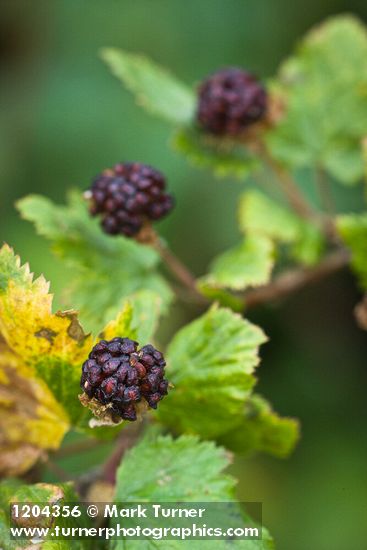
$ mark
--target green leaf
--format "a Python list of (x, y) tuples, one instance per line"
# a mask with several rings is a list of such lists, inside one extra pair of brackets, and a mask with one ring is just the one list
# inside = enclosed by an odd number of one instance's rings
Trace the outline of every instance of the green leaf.
[(221, 288), (210, 283), (209, 277), (203, 277), (197, 280), (197, 287), (200, 292), (212, 302), (215, 302), (221, 305), (221, 306), (230, 308), (233, 311), (239, 313), (245, 309), (245, 305), (243, 299), (239, 298), (224, 288)]
[(351, 266), (358, 278), (360, 285), (363, 290), (367, 290), (367, 214), (362, 214), (341, 215), (337, 218), (337, 229), (343, 241), (350, 250), (352, 255), (351, 260)]
[(240, 199), (239, 208), (239, 221), (240, 229), (245, 233), (251, 233), (263, 235), (278, 242), (290, 243), (295, 241), (298, 237), (301, 220), (294, 214), (285, 207), (276, 202), (257, 190), (251, 190), (244, 193)]
[(10, 281), (26, 289), (31, 289), (34, 283), (32, 277), (30, 277), (30, 270), (28, 264), (21, 265), (20, 257), (15, 255), (13, 249), (7, 246), (2, 246), (0, 254), (0, 293), (5, 293), (8, 288)]
[[(22, 485), (18, 482), (13, 480), (0, 483), (0, 493), (2, 496), (0, 503), (0, 546), (5, 550), (16, 550), (23, 547), (30, 548), (34, 544), (29, 540), (12, 540), (9, 536), (10, 519), (9, 514), (9, 507), (11, 503), (29, 503), (41, 505), (62, 505), (66, 503), (78, 503), (78, 498), (73, 489), (71, 484), (65, 484), (53, 485), (44, 483), (40, 483), (32, 485)], [(23, 527), (52, 527), (56, 526), (65, 527), (90, 527), (88, 518), (60, 518), (48, 517), (43, 514), (36, 524), (33, 518), (20, 518), (13, 523), (14, 526)], [(62, 541), (64, 540), (54, 541), (50, 540), (41, 542), (36, 547), (45, 550), (85, 550), (91, 547), (91, 543), (86, 539), (84, 540)]]
[(366, 136), (363, 140), (362, 144), (362, 148), (364, 167), (364, 172), (365, 190), (364, 192), (365, 202), (367, 202), (367, 155), (367, 138)]
[(147, 435), (142, 441), (126, 454), (117, 472), (116, 501), (120, 502), (143, 501), (160, 502), (190, 501), (194, 502), (207, 501), (224, 501), (232, 497), (235, 483), (233, 478), (221, 472), (229, 463), (228, 456), (224, 449), (216, 447), (213, 442), (200, 442), (195, 436), (182, 436), (175, 440), (168, 436), (151, 437)]
[(290, 255), (295, 261), (307, 266), (312, 266), (318, 263), (324, 253), (326, 245), (324, 237), (319, 227), (310, 223), (306, 223), (301, 224), (301, 229), (297, 239), (293, 244), (290, 250)]
[[(131, 317), (130, 321), (131, 329), (130, 338), (144, 343), (151, 342), (158, 327), (160, 317), (165, 309), (164, 299), (156, 292), (148, 289), (142, 289), (130, 295), (126, 303), (130, 304), (131, 310)], [(114, 313), (114, 306), (111, 310), (107, 311), (105, 317), (112, 318)]]
[(324, 245), (324, 239), (322, 233), (318, 227), (310, 222), (300, 218), (284, 206), (276, 202), (257, 190), (252, 190), (243, 194), (239, 204), (239, 222), (241, 230), (247, 234), (261, 235), (270, 239), (276, 242), (291, 245), (290, 252), (291, 257), (297, 261), (306, 265), (311, 265), (316, 263), (320, 258)]
[(258, 346), (267, 340), (261, 330), (228, 309), (212, 307), (208, 312), (179, 331), (174, 337), (167, 351), (167, 377), (174, 386), (167, 397), (159, 404), (158, 413), (160, 420), (176, 432), (186, 432), (198, 434), (204, 438), (215, 438), (230, 429), (235, 419), (242, 414), (243, 404), (255, 382), (254, 370), (259, 362)]
[(175, 149), (182, 154), (194, 165), (198, 167), (212, 170), (215, 175), (220, 178), (231, 176), (240, 179), (244, 179), (258, 167), (258, 162), (256, 158), (242, 146), (237, 144), (232, 141), (220, 140), (204, 134), (193, 127), (187, 127), (179, 130), (174, 136), (172, 144)]
[(154, 114), (174, 124), (186, 124), (192, 119), (195, 108), (195, 96), (192, 90), (162, 68), (145, 57), (114, 48), (104, 48), (101, 52), (101, 57), (107, 64), (114, 75), (125, 85), (127, 89), (135, 95), (138, 104)]
[[(233, 501), (235, 480), (222, 472), (229, 464), (229, 457), (225, 450), (209, 442), (201, 442), (194, 436), (182, 436), (174, 441), (171, 437), (152, 437), (149, 433), (141, 442), (126, 454), (117, 472), (116, 502), (208, 502), (212, 501), (223, 502)], [(153, 550), (158, 547), (164, 550), (178, 550), (183, 548), (211, 550), (214, 541), (202, 540), (192, 540), (186, 541), (169, 540), (165, 541), (151, 540), (127, 541), (121, 540), (110, 545), (117, 550)], [(221, 550), (270, 550), (274, 548), (272, 540), (264, 528), (262, 540), (232, 541), (216, 540), (215, 545)]]
[(210, 267), (210, 274), (204, 277), (205, 282), (214, 287), (222, 287), (235, 290), (240, 290), (250, 287), (262, 285), (269, 281), (274, 263), (274, 247), (272, 242), (265, 236), (247, 236), (244, 241), (215, 258)]
[(161, 303), (161, 311), (165, 311), (172, 298), (172, 292), (162, 276), (157, 271), (160, 257), (153, 249), (121, 236), (113, 237), (106, 235), (100, 228), (97, 221), (89, 216), (85, 202), (77, 191), (69, 195), (69, 202), (67, 206), (60, 206), (53, 203), (47, 198), (35, 195), (26, 197), (18, 202), (17, 206), (24, 218), (34, 223), (38, 232), (53, 242), (53, 249), (73, 270), (73, 279), (68, 289), (72, 304), (80, 310), (80, 318), (89, 330), (99, 331), (102, 325), (117, 314), (121, 309), (126, 298), (141, 301), (140, 291), (151, 291), (145, 297), (148, 307), (157, 312), (157, 295)]
[(245, 400), (242, 418), (240, 416), (230, 430), (220, 437), (219, 442), (228, 447), (233, 451), (243, 454), (250, 452), (257, 451), (266, 452), (281, 458), (288, 456), (293, 450), (296, 443), (299, 437), (299, 425), (298, 421), (292, 418), (282, 418), (272, 411), (271, 407), (263, 398), (255, 394)]
[(286, 110), (285, 116), (268, 136), (268, 145), (272, 154), (280, 161), (293, 168), (317, 166), (323, 168), (333, 177), (346, 184), (353, 184), (363, 176), (363, 166), (361, 140), (366, 134), (367, 106), (367, 34), (365, 26), (356, 17), (343, 15), (331, 18), (308, 33), (292, 58), (288, 59), (281, 67), (278, 78), (274, 85), (275, 93), (280, 95)]

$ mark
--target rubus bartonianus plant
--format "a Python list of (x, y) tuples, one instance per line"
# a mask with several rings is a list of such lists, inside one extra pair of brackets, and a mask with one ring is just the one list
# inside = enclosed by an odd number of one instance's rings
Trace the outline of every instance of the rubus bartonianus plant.
[[(218, 70), (191, 89), (142, 56), (106, 48), (101, 54), (116, 76), (139, 98), (139, 104), (174, 125), (173, 147), (196, 165), (228, 179), (235, 177), (251, 184), (238, 199), (239, 242), (213, 259), (206, 275), (199, 278), (172, 252), (153, 224), (172, 211), (173, 199), (166, 189), (165, 176), (155, 168), (125, 159), (103, 170), (84, 192), (71, 192), (67, 206), (58, 206), (41, 196), (30, 196), (17, 203), (23, 217), (34, 222), (39, 233), (52, 241), (55, 253), (74, 270), (67, 294), (67, 306), (78, 308), (85, 333), (75, 310), (52, 313), (52, 299), (44, 278), (35, 279), (6, 244), (0, 251), (0, 410), (1, 414), (0, 471), (3, 476), (18, 476), (39, 482), (56, 454), (69, 451), (59, 447), (70, 429), (90, 437), (115, 439), (115, 448), (102, 466), (73, 481), (81, 499), (96, 491), (101, 499), (115, 491), (116, 500), (233, 500), (232, 483), (222, 472), (229, 460), (225, 449), (241, 454), (263, 451), (283, 458), (292, 451), (298, 438), (298, 421), (279, 417), (264, 398), (254, 392), (259, 346), (267, 340), (262, 330), (245, 319), (247, 310), (260, 304), (277, 301), (305, 286), (348, 266), (356, 273), (362, 292), (367, 290), (367, 213), (338, 214), (333, 205), (330, 182), (355, 185), (365, 177), (367, 126), (367, 34), (363, 25), (352, 17), (335, 17), (307, 35), (297, 51), (270, 82), (262, 84), (248, 69), (230, 67)], [(177, 300), (201, 314), (181, 329), (162, 348), (165, 356), (153, 346), (161, 317), (169, 315)], [(59, 500), (75, 499), (64, 486), (23, 485), (13, 479), (4, 483), (4, 507), (13, 498), (53, 499), (53, 491), (59, 491)], [(314, 173), (321, 200), (316, 203), (296, 180), (302, 169)], [(243, 548), (273, 549), (273, 542), (264, 530), (263, 539)], [(355, 308), (360, 327), (366, 329), (366, 298)], [(269, 194), (258, 188), (258, 181), (268, 185)], [(153, 482), (139, 485), (137, 475)]]

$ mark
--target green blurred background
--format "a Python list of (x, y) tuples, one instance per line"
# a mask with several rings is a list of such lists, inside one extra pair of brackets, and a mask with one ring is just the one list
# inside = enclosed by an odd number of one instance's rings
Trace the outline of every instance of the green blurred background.
[[(307, 29), (329, 15), (349, 11), (367, 19), (366, 0), (312, 0), (297, 2), (278, 0), (0, 0), (0, 160), (1, 194), (0, 215), (1, 239), (11, 243), (37, 274), (43, 272), (52, 282), (52, 289), (58, 296), (68, 274), (49, 252), (46, 243), (34, 234), (32, 227), (18, 218), (13, 206), (15, 200), (33, 191), (62, 201), (69, 186), (84, 188), (101, 169), (119, 160), (135, 160), (151, 163), (166, 173), (178, 204), (173, 215), (159, 226), (175, 250), (200, 275), (212, 256), (236, 241), (235, 204), (244, 184), (231, 181), (214, 181), (210, 174), (192, 169), (167, 147), (169, 127), (143, 113), (97, 57), (101, 46), (116, 46), (143, 53), (171, 69), (187, 82), (196, 82), (216, 67), (230, 64), (246, 66), (264, 78), (269, 77)], [(351, 311), (359, 297), (352, 277), (347, 272), (299, 293), (283, 304), (251, 312), (250, 318), (262, 326), (271, 339), (263, 351), (263, 362), (258, 372), (260, 389), (280, 413), (301, 418), (303, 436), (293, 456), (285, 462), (263, 456), (236, 460), (232, 469), (240, 477), (239, 496), (244, 500), (263, 501), (263, 521), (275, 537), (278, 550), (365, 550), (367, 546), (366, 419), (366, 335), (356, 328)], [(360, 192), (334, 188), (340, 210), (361, 209)], [(83, 455), (76, 461), (64, 460), (63, 467), (76, 474), (86, 468)], [(184, 321), (185, 312), (179, 311), (172, 325)], [(311, 182), (304, 178), (305, 191), (312, 196)], [(88, 455), (89, 463), (101, 457)]]

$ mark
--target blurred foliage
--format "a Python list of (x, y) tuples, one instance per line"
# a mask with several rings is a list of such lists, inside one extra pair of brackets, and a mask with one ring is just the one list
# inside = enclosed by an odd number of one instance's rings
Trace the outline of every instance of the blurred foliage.
[(48, 199), (40, 196), (30, 196), (17, 202), (18, 208), (24, 218), (35, 223), (37, 231), (51, 241), (53, 250), (72, 268), (73, 276), (72, 280), (66, 288), (68, 294), (67, 307), (78, 307), (81, 317), (88, 329), (96, 331), (117, 314), (122, 307), (124, 300), (129, 297), (133, 301), (141, 301), (141, 290), (148, 310), (150, 304), (152, 314), (161, 310), (165, 311), (173, 296), (169, 286), (157, 271), (160, 256), (150, 247), (141, 245), (125, 237), (111, 238), (101, 230), (97, 221), (89, 215), (86, 203), (78, 192), (69, 193), (69, 200), (67, 206), (57, 206)]
[(267, 140), (272, 154), (286, 164), (294, 167), (311, 165), (321, 167), (338, 180), (347, 184), (358, 183), (364, 173), (361, 143), (366, 134), (367, 106), (367, 30), (357, 18), (342, 16), (325, 21), (315, 28), (303, 39), (294, 56), (289, 59), (281, 66), (278, 78), (275, 83), (276, 92), (286, 108), (285, 118), (270, 134)]
[(351, 264), (359, 280), (362, 289), (367, 291), (367, 214), (355, 215), (348, 215), (340, 216), (337, 222), (339, 232), (343, 240), (350, 250), (352, 255)]

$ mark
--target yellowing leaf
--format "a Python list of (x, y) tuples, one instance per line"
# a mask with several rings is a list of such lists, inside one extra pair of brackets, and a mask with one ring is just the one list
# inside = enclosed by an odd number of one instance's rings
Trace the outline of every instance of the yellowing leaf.
[(39, 279), (31, 289), (18, 286), (16, 282), (10, 280), (6, 293), (0, 296), (0, 331), (3, 337), (14, 352), (21, 354), (24, 359), (31, 364), (35, 364), (41, 356), (46, 354), (59, 359), (67, 359), (73, 363), (79, 363), (86, 353), (91, 344), (91, 338), (85, 335), (78, 322), (76, 312), (72, 311), (52, 313), (52, 295), (48, 294), (48, 284), (43, 279)]
[(19, 357), (12, 352), (3, 342), (0, 346), (0, 476), (18, 475), (28, 470), (44, 453), (44, 449), (57, 449), (69, 425), (68, 417), (63, 409), (43, 382), (35, 378), (31, 369), (24, 365)]
[[(81, 368), (93, 345), (99, 338), (128, 337), (136, 339), (145, 344), (155, 328), (162, 302), (153, 291), (148, 290), (136, 292), (113, 321), (109, 322), (97, 338), (85, 334), (74, 310), (52, 313), (52, 296), (49, 292), (49, 285), (42, 276), (35, 280), (27, 265), (22, 266), (20, 260), (8, 246), (4, 245), (0, 250), (0, 473), (16, 475), (27, 470), (48, 450), (57, 449), (70, 426), (83, 430), (87, 429), (91, 413), (79, 403), (78, 396), (81, 392), (80, 384)], [(143, 314), (143, 308), (151, 304), (148, 316)]]
[(77, 401), (77, 391), (72, 383), (79, 380), (81, 362), (85, 359), (92, 344), (92, 337), (85, 335), (74, 311), (52, 314), (52, 295), (48, 294), (49, 286), (43, 277), (34, 280), (27, 265), (21, 266), (20, 260), (8, 246), (4, 245), (0, 251), (0, 443), (0, 472), (7, 475), (14, 475), (24, 472), (35, 463), (46, 450), (55, 449), (59, 446), (65, 433), (75, 418), (74, 409), (78, 416), (86, 414)]

